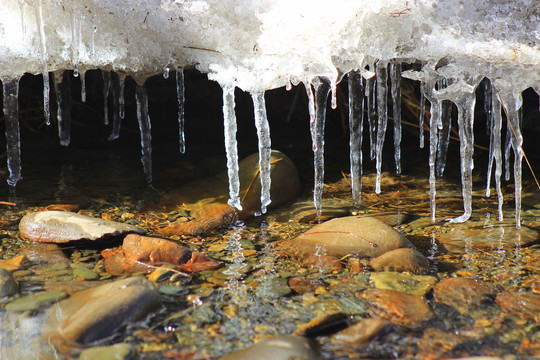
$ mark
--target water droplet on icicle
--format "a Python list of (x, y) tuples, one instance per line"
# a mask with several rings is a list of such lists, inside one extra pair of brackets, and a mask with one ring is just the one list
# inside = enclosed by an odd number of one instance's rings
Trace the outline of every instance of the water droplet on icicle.
[(78, 68), (79, 58), (79, 52), (81, 41), (81, 37), (82, 17), (77, 15), (77, 14), (73, 12), (71, 21), (72, 41), (71, 48), (72, 52), (73, 74), (76, 78), (79, 74)]
[(7, 180), (8, 185), (13, 188), (14, 188), (18, 181), (22, 179), (21, 173), (20, 142), (19, 120), (18, 113), (18, 103), (19, 79), (13, 80), (2, 79), (3, 89), (3, 109), (5, 121), (6, 146), (7, 150), (7, 166), (10, 174)]
[(349, 142), (350, 148), (350, 158), (351, 186), (353, 203), (356, 208), (360, 207), (361, 201), (362, 177), (362, 149), (363, 115), (364, 93), (362, 77), (358, 71), (353, 71), (349, 73), (348, 81), (349, 101), (349, 122), (350, 138)]
[(176, 72), (176, 86), (177, 94), (178, 114), (179, 136), (179, 149), (180, 153), (184, 154), (186, 149), (185, 144), (185, 132), (184, 128), (185, 124), (184, 110), (185, 102), (184, 74), (182, 68), (178, 68)]
[(252, 93), (255, 122), (258, 138), (259, 164), (261, 188), (261, 214), (266, 213), (267, 207), (271, 202), (270, 190), (271, 188), (271, 166), (270, 162), (271, 154), (271, 145), (270, 130), (267, 118), (265, 101), (263, 92)]
[(241, 202), (239, 196), (240, 185), (239, 176), (238, 156), (236, 135), (237, 129), (237, 125), (235, 111), (235, 101), (234, 92), (235, 86), (231, 84), (222, 85), (223, 95), (223, 110), (224, 126), (225, 144), (227, 159), (227, 163), (229, 183), (229, 197), (228, 204), (240, 210), (242, 210)]
[(151, 124), (148, 112), (148, 99), (146, 90), (144, 85), (137, 85), (136, 88), (137, 118), (138, 118), (141, 140), (141, 160), (147, 183), (152, 183), (152, 147), (151, 142), (152, 138), (151, 131)]

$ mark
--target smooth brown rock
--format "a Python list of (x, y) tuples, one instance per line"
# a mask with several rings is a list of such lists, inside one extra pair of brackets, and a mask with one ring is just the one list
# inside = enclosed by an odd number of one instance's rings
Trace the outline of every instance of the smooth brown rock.
[(518, 293), (504, 292), (497, 295), (496, 300), (497, 304), (503, 308), (506, 311), (523, 319), (534, 319), (535, 323), (540, 323), (540, 295), (529, 293)]
[(21, 237), (34, 242), (55, 243), (63, 243), (80, 240), (96, 240), (108, 236), (116, 236), (127, 233), (143, 233), (144, 230), (135, 226), (101, 219), (75, 213), (60, 211), (44, 211), (40, 212), (35, 212), (24, 216), (19, 223), (19, 228)]
[(25, 255), (27, 259), (35, 263), (40, 264), (51, 264), (60, 263), (69, 264), (70, 260), (66, 257), (62, 251), (59, 245), (50, 243), (34, 243), (26, 246), (21, 249), (21, 254)]
[(370, 261), (369, 264), (374, 270), (379, 271), (412, 272), (410, 273), (420, 274), (429, 270), (429, 262), (427, 258), (419, 252), (414, 249), (408, 248), (401, 248), (399, 249), (391, 250)]
[(486, 301), (491, 291), (489, 286), (480, 283), (472, 279), (466, 278), (449, 278), (437, 283), (434, 288), (434, 297), (437, 302), (453, 307), (463, 314), (467, 314), (472, 309), (476, 308), (481, 305), (482, 302)]
[(413, 326), (430, 319), (433, 315), (431, 310), (426, 302), (422, 297), (392, 290), (376, 289), (367, 289), (362, 293), (362, 297), (368, 301), (371, 305), (370, 310), (371, 315), (375, 317), (380, 317), (389, 320), (393, 323), (399, 325), (408, 325)]
[(289, 279), (288, 284), (290, 288), (298, 294), (302, 295), (309, 292), (313, 292), (324, 283), (321, 280), (312, 278), (302, 277), (294, 277)]
[(381, 221), (373, 218), (354, 216), (337, 218), (316, 226), (302, 234), (296, 238), (283, 243), (284, 247), (295, 253), (306, 256), (316, 254), (335, 256), (339, 258), (349, 254), (356, 255), (363, 257), (377, 257), (391, 250), (399, 248), (414, 248), (410, 241), (394, 229)]
[(130, 234), (125, 238), (122, 247), (102, 251), (102, 255), (105, 259), (104, 263), (109, 274), (116, 275), (126, 274), (138, 272), (150, 273), (163, 263), (175, 265), (177, 270), (184, 272), (193, 272), (216, 269), (220, 267), (221, 263), (191, 250), (177, 242), (165, 239), (152, 237), (143, 236), (136, 234)]
[[(157, 202), (150, 205), (144, 210), (146, 219), (150, 219), (175, 210), (187, 210), (194, 219), (190, 221), (175, 222), (163, 228), (158, 226), (155, 230), (164, 235), (197, 235), (211, 230), (217, 227), (233, 224), (237, 219), (246, 219), (260, 211), (260, 191), (261, 191), (258, 160), (258, 153), (255, 153), (239, 162), (240, 197), (243, 210), (239, 211), (227, 204), (229, 197), (228, 178), (227, 171), (209, 178), (197, 180), (184, 185), (180, 188), (167, 194)], [(291, 160), (285, 154), (273, 149), (271, 156), (271, 203), (267, 208), (273, 208), (285, 203), (296, 197), (300, 190), (300, 182), (298, 172)]]
[(280, 336), (264, 340), (247, 348), (231, 353), (221, 358), (221, 360), (282, 360), (286, 359), (311, 360), (317, 360), (323, 358), (319, 352), (314, 341), (302, 336)]
[(122, 327), (131, 322), (140, 320), (161, 306), (161, 298), (158, 289), (149, 281), (140, 277), (135, 277), (113, 282), (91, 289), (79, 292), (53, 306), (46, 314), (46, 319), (42, 327), (42, 336), (60, 352), (67, 354), (74, 354), (97, 341), (112, 335)]
[(332, 272), (334, 271), (338, 272), (342, 269), (342, 265), (338, 258), (331, 256), (324, 255), (318, 256), (319, 255), (310, 256), (303, 261), (303, 265), (310, 269), (314, 269), (320, 271)]
[(349, 344), (358, 345), (367, 342), (382, 332), (391, 325), (390, 321), (384, 319), (374, 318), (368, 318), (366, 319), (362, 319), (355, 324), (339, 332), (332, 336), (332, 341), (344, 344)]

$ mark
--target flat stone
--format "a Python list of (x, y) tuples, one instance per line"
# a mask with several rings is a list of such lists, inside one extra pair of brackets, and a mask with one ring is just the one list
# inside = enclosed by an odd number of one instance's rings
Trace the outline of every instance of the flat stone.
[(12, 275), (11, 272), (7, 271), (7, 270), (0, 268), (0, 298), (11, 296), (17, 293), (17, 284)]
[(46, 291), (32, 294), (21, 297), (5, 305), (5, 310), (10, 311), (22, 312), (23, 311), (32, 311), (41, 309), (50, 305), (65, 298), (69, 295), (63, 292), (52, 292)]
[(284, 242), (284, 246), (292, 251), (305, 256), (310, 255), (317, 254), (334, 256), (340, 258), (346, 255), (356, 255), (362, 257), (377, 257), (391, 250), (399, 248), (413, 248), (413, 245), (400, 233), (380, 220), (368, 217), (352, 216), (337, 218), (316, 226), (294, 239)]
[(136, 352), (132, 345), (128, 344), (121, 343), (110, 346), (103, 346), (93, 347), (82, 351), (79, 357), (79, 360), (126, 360), (132, 358)]
[(433, 286), (437, 282), (436, 278), (432, 276), (422, 275), (406, 274), (394, 272), (380, 272), (370, 274), (370, 279), (376, 289), (383, 289), (392, 290), (420, 296), (425, 295)]
[(268, 280), (267, 280), (260, 283), (255, 290), (255, 294), (259, 297), (263, 299), (270, 298), (276, 298), (286, 296), (290, 294), (291, 290), (287, 283), (287, 279), (281, 278), (273, 278)]
[(23, 217), (19, 224), (19, 228), (21, 237), (34, 242), (47, 243), (63, 243), (80, 240), (97, 240), (107, 236), (116, 236), (127, 233), (144, 233), (143, 229), (127, 224), (110, 221), (70, 212), (58, 211), (42, 211), (28, 214)]
[(26, 246), (21, 249), (20, 253), (26, 256), (26, 258), (34, 263), (41, 264), (51, 264), (60, 263), (69, 264), (70, 260), (66, 257), (62, 251), (61, 247), (57, 244), (49, 243), (34, 243)]
[(128, 323), (140, 320), (161, 306), (161, 296), (154, 284), (142, 277), (134, 277), (107, 283), (98, 287), (76, 293), (69, 298), (60, 302), (49, 310), (46, 315), (46, 319), (42, 327), (42, 334), (45, 340), (54, 345), (56, 349), (65, 354), (74, 354), (97, 341), (113, 334)]
[(371, 305), (369, 312), (374, 317), (380, 317), (388, 320), (397, 325), (402, 325), (415, 326), (424, 321), (428, 320), (434, 315), (423, 297), (418, 296), (392, 290), (378, 289), (367, 289), (362, 293), (362, 297), (368, 301)]
[(280, 336), (264, 340), (247, 348), (231, 353), (221, 358), (221, 360), (282, 360), (286, 359), (311, 360), (318, 360), (323, 358), (319, 352), (317, 344), (314, 341), (302, 336)]
[(520, 293), (504, 292), (497, 295), (496, 300), (497, 304), (503, 308), (506, 311), (523, 319), (534, 319), (535, 323), (540, 323), (540, 295), (529, 293)]
[(448, 224), (449, 229), (446, 233), (440, 234), (436, 239), (443, 244), (446, 249), (452, 252), (463, 252), (468, 248), (487, 250), (505, 249), (510, 250), (514, 249), (518, 246), (524, 247), (540, 241), (538, 231), (534, 230), (522, 225), (520, 229), (516, 229), (514, 223), (503, 224), (486, 227), (484, 222), (476, 221), (467, 221), (469, 222), (458, 224)]
[(362, 344), (367, 342), (391, 326), (391, 322), (385, 319), (373, 318), (365, 318), (367, 319), (362, 319), (356, 323), (332, 336), (332, 341), (337, 343), (357, 345)]
[(370, 261), (369, 264), (375, 271), (384, 271), (407, 272), (418, 274), (426, 272), (429, 268), (429, 262), (426, 257), (415, 249), (407, 248), (402, 248), (398, 249), (392, 250)]
[(491, 291), (488, 286), (469, 278), (449, 278), (437, 283), (434, 288), (434, 297), (437, 302), (453, 307), (463, 314), (467, 314), (471, 310), (480, 306), (482, 302), (486, 301)]

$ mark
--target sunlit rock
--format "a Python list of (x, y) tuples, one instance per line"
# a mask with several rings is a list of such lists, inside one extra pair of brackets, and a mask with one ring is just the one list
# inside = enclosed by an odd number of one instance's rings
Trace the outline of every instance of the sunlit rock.
[(401, 248), (399, 249), (395, 249), (383, 254), (369, 262), (370, 266), (377, 271), (385, 271), (408, 272), (419, 274), (425, 272), (429, 269), (429, 262), (426, 257), (414, 249), (408, 248)]

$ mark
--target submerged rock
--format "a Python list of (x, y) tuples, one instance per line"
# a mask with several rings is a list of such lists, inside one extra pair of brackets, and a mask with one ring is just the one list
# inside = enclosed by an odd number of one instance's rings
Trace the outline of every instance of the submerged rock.
[(497, 304), (502, 307), (505, 311), (524, 319), (533, 319), (536, 323), (540, 323), (540, 295), (529, 293), (518, 293), (504, 292), (497, 295), (496, 300)]
[(407, 248), (401, 248), (399, 249), (392, 250), (370, 261), (369, 264), (374, 270), (379, 271), (412, 272), (410, 273), (420, 274), (427, 271), (429, 268), (429, 262), (427, 258), (415, 249)]
[(482, 302), (486, 301), (491, 291), (489, 287), (472, 279), (464, 278), (449, 278), (438, 283), (434, 288), (434, 297), (437, 302), (453, 307), (463, 314), (467, 314), (470, 310), (479, 306)]
[(152, 237), (143, 236), (136, 234), (129, 234), (124, 240), (122, 246), (118, 248), (102, 250), (102, 255), (105, 259), (104, 263), (109, 274), (116, 275), (139, 272), (146, 273), (151, 273), (161, 264), (166, 263), (175, 265), (178, 270), (185, 272), (193, 272), (216, 269), (220, 267), (221, 263), (191, 250), (177, 242), (165, 239)]
[[(180, 188), (167, 194), (157, 202), (147, 207), (144, 218), (151, 224), (154, 218), (159, 218), (173, 211), (189, 212), (190, 217), (179, 220), (163, 228), (157, 226), (155, 230), (164, 235), (195, 235), (206, 232), (218, 227), (230, 225), (238, 219), (247, 219), (261, 210), (260, 193), (261, 188), (259, 174), (258, 153), (255, 153), (239, 162), (240, 197), (243, 210), (239, 211), (235, 208), (227, 204), (229, 197), (228, 178), (227, 171), (209, 178), (197, 180), (184, 185)], [(291, 160), (285, 154), (273, 149), (271, 157), (271, 202), (269, 209), (285, 203), (296, 197), (300, 190), (300, 182), (298, 172)]]
[(17, 312), (38, 310), (48, 306), (51, 304), (66, 298), (68, 295), (63, 292), (54, 292), (47, 291), (43, 292), (40, 292), (24, 296), (12, 301), (5, 306), (6, 311), (15, 311)]
[(12, 275), (9, 271), (0, 268), (0, 298), (11, 296), (17, 293), (17, 284)]
[(410, 294), (419, 295), (421, 296), (426, 294), (438, 280), (433, 276), (421, 275), (405, 274), (394, 272), (380, 272), (378, 273), (373, 273), (369, 276), (371, 281), (377, 289), (385, 289), (398, 291)]
[(49, 264), (62, 263), (69, 264), (70, 260), (65, 256), (61, 249), (59, 245), (51, 243), (34, 243), (26, 246), (21, 249), (21, 254), (25, 255), (27, 259), (35, 263), (40, 264)]
[(58, 303), (47, 312), (45, 321), (42, 327), (42, 334), (44, 338), (62, 353), (72, 354), (97, 341), (112, 335), (122, 327), (131, 322), (140, 320), (161, 306), (161, 297), (157, 288), (149, 281), (140, 277), (134, 277), (105, 284), (98, 287), (76, 293), (69, 298)]
[(314, 360), (323, 359), (322, 355), (319, 353), (318, 346), (315, 341), (301, 336), (280, 336), (264, 340), (247, 348), (231, 353), (221, 358), (221, 360), (282, 360), (286, 359), (305, 360)]
[(264, 299), (281, 297), (289, 295), (291, 293), (291, 289), (288, 285), (287, 279), (281, 278), (274, 278), (267, 280), (260, 283), (255, 290), (255, 294), (260, 298)]
[(284, 246), (292, 251), (304, 256), (316, 254), (340, 257), (351, 254), (363, 257), (377, 257), (391, 250), (399, 248), (413, 248), (413, 245), (402, 235), (397, 231), (383, 222), (374, 218), (354, 216), (337, 218), (316, 226), (294, 239), (284, 242)]
[(135, 349), (132, 345), (123, 343), (121, 344), (117, 344), (110, 346), (103, 346), (93, 347), (82, 351), (79, 357), (79, 360), (126, 360), (132, 358), (135, 353)]
[(387, 329), (391, 326), (391, 322), (385, 319), (373, 318), (365, 318), (367, 319), (362, 319), (356, 323), (332, 336), (332, 341), (337, 343), (358, 345), (367, 342), (378, 335), (386, 329)]
[(57, 243), (63, 243), (80, 240), (95, 240), (100, 239), (106, 236), (116, 236), (127, 233), (143, 233), (144, 230), (135, 226), (101, 219), (75, 213), (60, 211), (44, 211), (31, 213), (23, 217), (20, 222), (19, 227), (21, 237), (34, 242)]
[(362, 297), (368, 301), (371, 305), (369, 312), (375, 317), (380, 317), (389, 320), (393, 323), (399, 325), (408, 325), (413, 326), (430, 319), (433, 314), (427, 303), (422, 297), (397, 291), (380, 289), (367, 289), (362, 293)]

